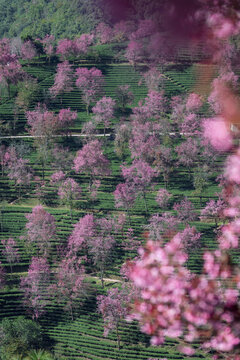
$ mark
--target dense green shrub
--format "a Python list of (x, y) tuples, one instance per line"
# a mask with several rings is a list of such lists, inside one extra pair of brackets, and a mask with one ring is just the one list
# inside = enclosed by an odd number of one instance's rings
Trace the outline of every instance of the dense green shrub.
[(24, 318), (23, 316), (20, 316), (15, 319), (4, 318), (0, 324), (0, 350), (1, 360), (12, 360), (12, 356), (20, 354), (22, 355), (31, 349), (38, 348), (42, 346), (43, 340), (42, 331), (40, 325), (33, 321), (29, 319)]

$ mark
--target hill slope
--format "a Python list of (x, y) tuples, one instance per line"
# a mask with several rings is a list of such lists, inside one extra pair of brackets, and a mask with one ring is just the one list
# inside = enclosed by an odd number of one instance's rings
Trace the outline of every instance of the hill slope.
[(25, 36), (30, 35), (33, 37), (43, 37), (47, 34), (53, 34), (56, 38), (69, 37), (73, 37), (82, 33), (86, 33), (92, 31), (96, 25), (98, 23), (102, 20), (103, 16), (101, 9), (96, 5), (98, 0), (20, 0), (0, 0), (0, 17), (1, 21), (0, 26), (0, 38), (7, 37)]

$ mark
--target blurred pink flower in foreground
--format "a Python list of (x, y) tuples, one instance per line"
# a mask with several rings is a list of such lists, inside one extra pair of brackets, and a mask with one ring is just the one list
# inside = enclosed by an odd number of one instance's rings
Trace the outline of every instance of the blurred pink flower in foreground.
[(222, 117), (215, 117), (217, 118), (207, 119), (203, 122), (204, 136), (209, 140), (211, 144), (216, 150), (221, 151), (225, 151), (229, 150), (232, 146), (232, 137), (226, 123)]

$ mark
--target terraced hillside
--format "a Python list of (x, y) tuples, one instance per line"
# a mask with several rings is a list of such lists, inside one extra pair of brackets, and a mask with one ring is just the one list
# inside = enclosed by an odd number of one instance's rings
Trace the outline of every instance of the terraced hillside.
[[(104, 290), (100, 285), (97, 272), (92, 273), (86, 264), (88, 280), (91, 285), (89, 294), (84, 303), (76, 310), (74, 321), (70, 321), (69, 314), (65, 314), (62, 307), (53, 301), (48, 305), (46, 314), (39, 320), (49, 337), (49, 343), (54, 350), (58, 359), (113, 360), (145, 360), (152, 358), (182, 359), (184, 358), (175, 347), (176, 343), (170, 339), (161, 347), (150, 346), (148, 337), (140, 332), (136, 323), (122, 323), (120, 328), (121, 350), (117, 348), (115, 331), (111, 332), (107, 338), (103, 338), (103, 321), (96, 309), (96, 294), (105, 294), (107, 289), (121, 281), (119, 270), (125, 260), (136, 256), (136, 251), (125, 251), (122, 245), (126, 237), (126, 231), (131, 224), (125, 223), (123, 237), (120, 231), (117, 235), (117, 245), (105, 274), (106, 279)], [(51, 263), (52, 270), (54, 274), (55, 263), (58, 259), (58, 246), (66, 243), (75, 223), (87, 213), (93, 213), (97, 217), (121, 214), (125, 209), (115, 209), (113, 192), (118, 184), (123, 181), (120, 169), (121, 162), (114, 149), (114, 126), (119, 123), (120, 119), (131, 112), (130, 106), (125, 113), (118, 110), (107, 131), (110, 135), (103, 140), (104, 153), (110, 161), (111, 175), (102, 177), (98, 198), (90, 201), (88, 194), (89, 177), (84, 174), (78, 175), (71, 169), (70, 176), (78, 182), (82, 189), (81, 199), (77, 201), (71, 218), (68, 208), (59, 202), (56, 188), (48, 181), (54, 170), (49, 162), (45, 169), (45, 185), (42, 196), (45, 209), (55, 217), (57, 228), (57, 239), (52, 240)], [(12, 318), (25, 313), (22, 303), (22, 294), (18, 287), (19, 278), (26, 274), (31, 256), (26, 250), (22, 236), (25, 230), (26, 219), (25, 215), (31, 212), (33, 207), (39, 203), (35, 181), (28, 186), (23, 186), (19, 197), (19, 187), (4, 174), (0, 178), (0, 240), (12, 237), (17, 240), (20, 253), (20, 262), (13, 265), (13, 274), (4, 256), (0, 252), (0, 260), (5, 267), (8, 274), (7, 286), (1, 291), (0, 304), (0, 318), (8, 317)], [(219, 190), (216, 178), (223, 159), (219, 157), (215, 171), (211, 176), (207, 186), (200, 198), (189, 179), (189, 172), (185, 167), (174, 164), (171, 173), (168, 188), (172, 195), (171, 204), (181, 200), (186, 196), (192, 201), (198, 214), (208, 200), (217, 198), (216, 194)], [(135, 99), (132, 107), (147, 96), (147, 89), (144, 84), (138, 85), (145, 65), (138, 66), (136, 71), (128, 64), (85, 64), (74, 64), (75, 69), (80, 66), (89, 67), (95, 66), (103, 72), (105, 81), (104, 90), (106, 95), (115, 98), (114, 91), (118, 85), (129, 84)], [(169, 64), (164, 72), (165, 80), (165, 92), (168, 99), (173, 96), (199, 89), (199, 93), (209, 86), (210, 79), (214, 74), (213, 68), (206, 72), (206, 78), (202, 77), (196, 88), (196, 81), (201, 67), (207, 68), (207, 65), (195, 65)], [(156, 184), (155, 189), (149, 188), (146, 197), (148, 211), (146, 211), (143, 199), (139, 197), (130, 213), (134, 234), (144, 245), (145, 239), (144, 234), (149, 217), (157, 212), (162, 213), (155, 199), (158, 188), (164, 187), (163, 175), (159, 175), (153, 180)], [(49, 100), (48, 109), (58, 113), (61, 108), (70, 108), (77, 111), (77, 119), (71, 131), (73, 135), (80, 134), (83, 124), (90, 119), (92, 115), (87, 115), (79, 89), (75, 88), (72, 92), (63, 95), (62, 102), (58, 98), (54, 101)], [(217, 246), (214, 239), (216, 227), (213, 220), (206, 222), (197, 220), (191, 223), (201, 232), (201, 246), (190, 253), (188, 265), (192, 271), (199, 273), (202, 265), (201, 255), (206, 247), (212, 249)], [(32, 111), (36, 104), (48, 96), (48, 88), (53, 85), (56, 66), (51, 65), (43, 61), (25, 65), (25, 70), (38, 80), (42, 97), (36, 97), (31, 106)], [(41, 177), (42, 170), (36, 152), (32, 138), (17, 138), (13, 141), (18, 143), (22, 142), (29, 147), (28, 157), (35, 176)], [(56, 143), (66, 146), (75, 154), (83, 145), (82, 137), (68, 135), (56, 138)], [(14, 88), (12, 88), (12, 98), (3, 100), (0, 106), (0, 119), (5, 122), (14, 122), (13, 106)], [(22, 112), (18, 115), (17, 130), (13, 136), (27, 135), (25, 114)], [(175, 146), (181, 141), (178, 136), (167, 139)], [(195, 355), (187, 358), (201, 358), (206, 357), (198, 350)], [(6, 146), (10, 145), (13, 139), (6, 138), (1, 140)], [(124, 160), (128, 165), (132, 162), (128, 151)], [(98, 133), (103, 133), (103, 127), (98, 124)], [(239, 255), (237, 250), (233, 256), (236, 262)]]

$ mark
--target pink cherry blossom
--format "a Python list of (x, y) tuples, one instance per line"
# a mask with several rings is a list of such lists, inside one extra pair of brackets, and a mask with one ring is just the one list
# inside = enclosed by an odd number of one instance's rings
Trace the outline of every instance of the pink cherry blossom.
[(203, 124), (204, 134), (203, 132), (204, 137), (208, 139), (213, 147), (217, 150), (220, 151), (224, 151), (229, 150), (232, 146), (232, 137), (224, 119), (224, 118), (220, 117), (209, 119), (208, 119), (203, 122)]

